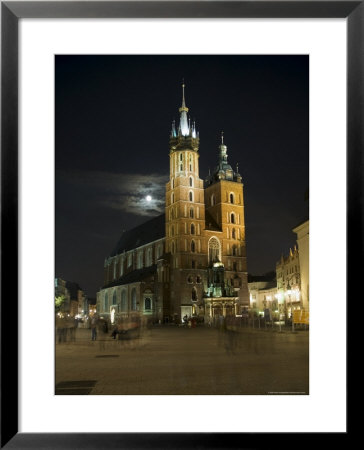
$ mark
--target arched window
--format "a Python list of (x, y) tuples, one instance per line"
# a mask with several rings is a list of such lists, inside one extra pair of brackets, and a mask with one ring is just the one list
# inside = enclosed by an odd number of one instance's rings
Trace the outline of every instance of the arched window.
[(134, 287), (131, 294), (131, 309), (132, 311), (136, 311), (137, 310), (136, 297), (136, 291)]
[(121, 294), (121, 310), (122, 312), (126, 312), (127, 310), (127, 301), (126, 292), (124, 289)]
[(162, 245), (158, 245), (157, 250), (157, 259), (159, 259), (161, 257), (163, 249)]
[(235, 221), (235, 214), (233, 213), (231, 213), (231, 223), (233, 223), (234, 225)]
[(109, 308), (109, 305), (108, 294), (106, 291), (104, 299), (104, 312), (108, 312)]
[(140, 251), (138, 254), (138, 269), (142, 268), (143, 266), (143, 251)]
[(147, 310), (151, 310), (151, 298), (147, 297), (146, 299), (145, 297), (144, 304), (144, 309)]
[(194, 253), (196, 248), (195, 245), (195, 243), (193, 239), (191, 242), (191, 252), (193, 252)]
[(193, 278), (190, 274), (187, 279), (187, 281), (190, 285), (193, 281)]
[(189, 158), (189, 170), (192, 171), (192, 157), (190, 153)]
[(192, 208), (190, 208), (190, 218), (194, 218), (194, 209)]
[(233, 245), (232, 250), (232, 254), (233, 256), (237, 256), (237, 249), (236, 245)]
[(230, 193), (230, 203), (234, 204), (234, 194), (232, 193)]
[[(153, 264), (152, 257), (152, 248), (148, 248), (147, 253), (147, 262), (146, 266), (148, 267)], [(172, 233), (174, 233), (174, 228), (172, 225)]]
[(201, 283), (201, 278), (202, 277), (198, 276), (197, 275), (196, 280), (197, 283)]
[(193, 179), (191, 176), (189, 179), (189, 184), (191, 188), (193, 185)]
[(219, 241), (216, 237), (212, 237), (209, 241), (208, 247), (209, 253), (209, 264), (213, 263), (217, 261), (221, 261), (221, 246)]
[(236, 231), (234, 227), (232, 230), (232, 239), (236, 239)]
[(183, 161), (183, 156), (181, 152), (180, 155), (180, 161)]
[(112, 304), (115, 305), (117, 304), (116, 293), (116, 291), (114, 291), (113, 296)]
[(189, 193), (189, 201), (193, 202), (191, 201), (193, 201), (193, 193), (191, 190)]
[(191, 224), (191, 233), (192, 235), (195, 234), (195, 225), (193, 224)]
[(197, 292), (196, 288), (192, 288), (192, 301), (197, 301)]

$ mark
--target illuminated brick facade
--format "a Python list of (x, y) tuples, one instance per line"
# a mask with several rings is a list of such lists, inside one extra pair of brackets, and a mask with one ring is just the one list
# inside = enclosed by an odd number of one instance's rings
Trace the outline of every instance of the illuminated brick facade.
[(188, 118), (183, 85), (183, 95), (178, 128), (173, 122), (169, 143), (170, 175), (166, 185), (165, 214), (149, 221), (139, 227), (124, 233), (114, 251), (105, 261), (104, 286), (97, 295), (97, 308), (100, 313), (108, 315), (112, 307), (122, 316), (136, 311), (155, 320), (180, 322), (184, 316), (195, 316), (209, 320), (216, 315), (236, 315), (249, 306), (249, 297), (247, 283), (243, 184), (240, 174), (232, 169), (227, 160), (227, 149), (222, 136), (218, 156), (218, 165), (205, 181), (199, 177), (199, 135), (194, 124)]

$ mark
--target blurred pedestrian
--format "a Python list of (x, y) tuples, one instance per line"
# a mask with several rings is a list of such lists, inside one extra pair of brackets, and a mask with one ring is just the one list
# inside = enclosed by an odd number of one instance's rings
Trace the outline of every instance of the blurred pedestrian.
[(224, 336), (226, 329), (226, 321), (224, 316), (223, 315), (219, 315), (217, 323), (218, 335), (218, 345), (221, 346), (223, 345), (224, 341)]
[(77, 319), (73, 317), (68, 317), (67, 320), (67, 329), (70, 341), (73, 342), (75, 342), (76, 335)]
[(57, 314), (56, 319), (56, 327), (57, 333), (58, 343), (61, 343), (66, 341), (66, 328), (65, 319), (63, 315), (61, 314)]
[(225, 336), (225, 349), (228, 354), (235, 354), (237, 347), (237, 334), (235, 325), (235, 321), (233, 316), (228, 316), (225, 320), (224, 334)]
[(94, 315), (91, 319), (91, 340), (94, 341), (96, 340), (97, 336), (97, 331), (98, 319), (96, 315)]

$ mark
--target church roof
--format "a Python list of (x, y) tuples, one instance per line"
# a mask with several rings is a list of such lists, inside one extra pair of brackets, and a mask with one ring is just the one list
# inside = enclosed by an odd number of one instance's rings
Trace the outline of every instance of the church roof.
[(157, 269), (157, 265), (155, 263), (154, 265), (134, 270), (124, 275), (117, 280), (114, 281), (110, 283), (103, 287), (111, 287), (128, 284), (136, 282), (140, 282), (144, 279), (156, 274)]
[(110, 255), (111, 257), (147, 244), (157, 240), (165, 237), (165, 214), (163, 213), (162, 215), (155, 217), (144, 223), (130, 230), (124, 232), (113, 250)]

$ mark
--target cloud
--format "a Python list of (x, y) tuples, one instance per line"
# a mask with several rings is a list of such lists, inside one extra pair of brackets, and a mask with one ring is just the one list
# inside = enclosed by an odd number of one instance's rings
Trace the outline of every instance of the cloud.
[[(112, 173), (103, 171), (85, 171), (71, 172), (57, 171), (56, 178), (57, 183), (65, 183), (74, 190), (75, 194), (80, 193), (86, 198), (88, 203), (92, 201), (94, 205), (121, 211), (139, 216), (148, 216), (160, 214), (164, 212), (165, 200), (165, 185), (168, 179), (168, 175), (154, 174), (149, 175), (137, 174)], [(148, 195), (151, 197), (151, 201), (145, 200)]]

